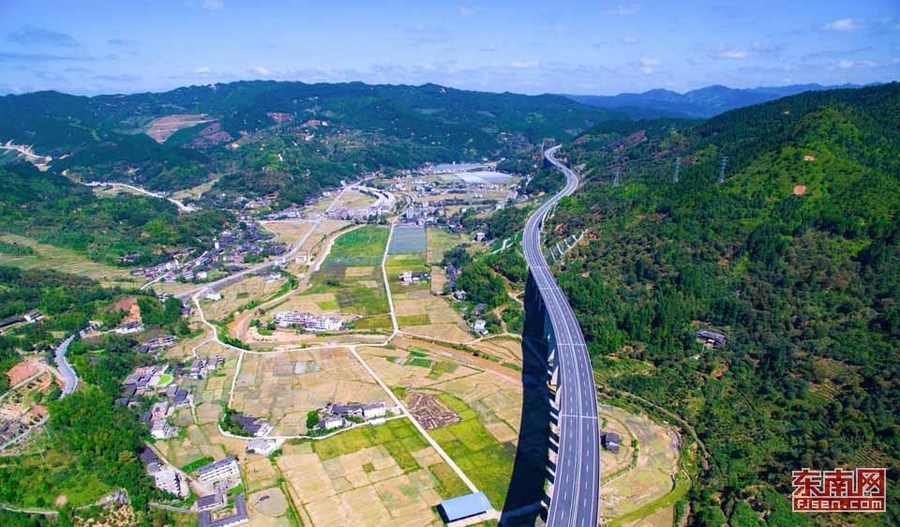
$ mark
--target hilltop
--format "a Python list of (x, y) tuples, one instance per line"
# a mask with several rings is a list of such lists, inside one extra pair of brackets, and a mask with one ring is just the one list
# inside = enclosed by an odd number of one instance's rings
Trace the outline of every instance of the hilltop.
[[(587, 178), (581, 193), (561, 204), (552, 226), (560, 237), (587, 229), (587, 243), (572, 251), (559, 271), (560, 281), (578, 314), (605, 389), (612, 394), (629, 392), (673, 411), (694, 427), (709, 453), (708, 471), (699, 471), (690, 499), (690, 514), (696, 525), (780, 525), (835, 520), (789, 514), (790, 470), (802, 467), (868, 466), (897, 467), (900, 454), (895, 403), (900, 397), (900, 315), (895, 300), (900, 289), (900, 232), (897, 220), (900, 197), (900, 84), (859, 89), (812, 92), (729, 112), (695, 126), (676, 121), (605, 123), (581, 135), (566, 147), (570, 162)], [(700, 329), (725, 335), (726, 345), (705, 346), (693, 336)], [(886, 514), (855, 518), (861, 526), (897, 522), (897, 508)], [(623, 184), (611, 186), (617, 166)], [(725, 155), (724, 182), (716, 184)]]

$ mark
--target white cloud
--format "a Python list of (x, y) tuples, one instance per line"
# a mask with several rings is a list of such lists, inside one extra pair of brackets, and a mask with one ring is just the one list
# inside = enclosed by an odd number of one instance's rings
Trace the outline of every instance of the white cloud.
[(845, 59), (841, 59), (837, 64), (840, 69), (848, 69), (862, 67), (872, 67), (876, 65), (874, 62), (866, 60), (857, 61)]
[(622, 16), (626, 16), (635, 14), (641, 10), (640, 6), (635, 3), (622, 3), (624, 4), (619, 4), (613, 8), (608, 10), (603, 13), (607, 15)]
[(195, 73), (201, 75), (211, 73), (211, 69), (208, 67), (200, 67), (196, 69)]
[(718, 55), (720, 58), (731, 59), (742, 59), (747, 58), (750, 54), (745, 50), (736, 48), (720, 52)]
[(537, 61), (515, 61), (510, 64), (511, 68), (521, 69), (536, 68), (540, 66), (540, 63)]
[(639, 38), (632, 36), (626, 36), (621, 39), (621, 43), (629, 45), (639, 42)]
[(219, 10), (224, 8), (224, 0), (204, 0), (202, 5), (204, 9), (213, 10)]
[(459, 4), (458, 9), (460, 14), (467, 17), (476, 14), (476, 9), (471, 6), (467, 4)]
[(660, 61), (656, 59), (650, 58), (641, 58), (638, 63), (638, 68), (642, 73), (647, 74), (651, 74), (656, 71), (656, 67), (660, 65)]
[(842, 19), (837, 19), (825, 25), (824, 29), (828, 30), (849, 32), (854, 31), (863, 27), (862, 21), (850, 18), (840, 18)]
[(251, 72), (258, 75), (263, 76), (267, 76), (271, 75), (271, 71), (267, 68), (261, 65), (256, 65), (251, 68)]

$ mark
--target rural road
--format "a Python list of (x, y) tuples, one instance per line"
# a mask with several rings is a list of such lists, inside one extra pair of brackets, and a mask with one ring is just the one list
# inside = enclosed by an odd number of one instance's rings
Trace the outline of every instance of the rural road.
[(66, 358), (66, 354), (69, 346), (73, 340), (75, 336), (70, 336), (62, 342), (55, 352), (55, 359), (58, 369), (64, 380), (64, 386), (61, 397), (71, 394), (76, 390), (79, 382), (77, 375)]
[[(276, 265), (276, 261), (270, 261), (243, 270), (212, 282), (202, 284), (189, 290), (178, 293), (175, 297), (183, 300), (187, 300), (206, 289), (216, 290), (239, 280), (248, 275), (259, 272), (272, 267)], [(322, 222), (323, 218), (313, 222), (313, 225), (309, 232), (300, 240), (296, 244), (290, 251), (279, 258), (288, 261), (299, 253), (308, 239)], [(326, 210), (326, 213), (332, 210), (346, 191), (358, 186), (363, 182), (372, 178), (368, 178), (356, 183), (348, 186), (344, 186)]]
[(561, 147), (557, 146), (544, 151), (545, 158), (566, 175), (566, 186), (541, 206), (529, 219), (524, 230), (523, 247), (527, 265), (540, 293), (552, 326), (555, 338), (550, 341), (551, 349), (556, 351), (555, 361), (559, 370), (558, 393), (559, 411), (558, 415), (559, 435), (558, 452), (553, 489), (551, 493), (546, 526), (551, 527), (573, 526), (578, 527), (595, 527), (598, 523), (600, 475), (600, 452), (598, 411), (593, 373), (588, 352), (581, 329), (570, 305), (553, 277), (541, 250), (541, 231), (546, 217), (559, 200), (572, 194), (578, 187), (578, 179), (574, 172), (556, 159), (553, 154)]

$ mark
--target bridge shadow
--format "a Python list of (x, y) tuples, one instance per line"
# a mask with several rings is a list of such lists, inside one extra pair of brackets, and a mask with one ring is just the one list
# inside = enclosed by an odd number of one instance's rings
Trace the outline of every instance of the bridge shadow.
[(522, 374), (523, 394), (523, 404), (516, 455), (507, 497), (501, 515), (500, 526), (533, 526), (540, 514), (540, 503), (544, 496), (544, 485), (546, 480), (550, 429), (550, 408), (547, 386), (547, 343), (542, 339), (545, 316), (537, 287), (530, 273), (526, 284), (525, 305), (525, 319), (522, 350), (523, 362)]

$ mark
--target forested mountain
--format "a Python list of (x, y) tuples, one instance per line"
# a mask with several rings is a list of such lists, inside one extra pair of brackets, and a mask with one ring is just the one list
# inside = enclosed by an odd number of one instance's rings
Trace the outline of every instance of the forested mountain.
[[(693, 426), (709, 453), (708, 470), (699, 470), (689, 501), (693, 525), (785, 525), (849, 521), (861, 525), (900, 524), (896, 485), (889, 485), (889, 513), (854, 517), (790, 514), (790, 471), (804, 467), (889, 467), (888, 480), (897, 482), (900, 463), (900, 310), (896, 304), (900, 288), (900, 83), (862, 89), (812, 92), (729, 112), (693, 127), (677, 120), (601, 124), (566, 146), (568, 161), (587, 177), (581, 192), (560, 204), (552, 225), (560, 237), (587, 229), (589, 242), (572, 251), (559, 271), (560, 281), (577, 312), (604, 388), (611, 393), (628, 392), (675, 412)], [(703, 329), (726, 335), (727, 345), (709, 348), (697, 342), (693, 332)], [(618, 169), (621, 185), (610, 185)]]
[(163, 251), (169, 249), (210, 245), (213, 237), (227, 224), (232, 216), (220, 210), (209, 209), (180, 215), (174, 205), (158, 198), (125, 194), (112, 198), (101, 198), (94, 195), (91, 189), (52, 172), (42, 173), (30, 165), (21, 162), (4, 167), (0, 166), (0, 232), (14, 233), (30, 237), (38, 241), (75, 250), (95, 260), (116, 264), (118, 255), (137, 254), (134, 263), (145, 264), (167, 258)]
[[(193, 186), (219, 175), (222, 189), (244, 188), (249, 192), (265, 193), (284, 189), (292, 199), (299, 200), (346, 177), (381, 168), (406, 168), (428, 161), (467, 160), (507, 156), (548, 136), (564, 140), (605, 119), (659, 115), (652, 111), (610, 110), (587, 106), (556, 95), (531, 96), (464, 91), (438, 86), (379, 86), (360, 83), (308, 84), (297, 82), (249, 81), (182, 88), (164, 93), (84, 97), (48, 92), (0, 97), (0, 141), (33, 146), (38, 154), (55, 156), (50, 170), (83, 179), (113, 179), (133, 181), (152, 189), (169, 190)], [(196, 120), (159, 143), (147, 135), (159, 117), (177, 118), (194, 115)]]
[(42, 173), (24, 164), (8, 151), (0, 157), (0, 231), (17, 233), (82, 252), (97, 260), (115, 261), (116, 256), (137, 252), (143, 255), (138, 264), (162, 258), (162, 249), (190, 245), (224, 228), (224, 216), (216, 211), (180, 215), (164, 200), (132, 196), (98, 199), (76, 182), (125, 181), (165, 193), (213, 181), (212, 201), (200, 204), (204, 211), (241, 208), (244, 198), (274, 193), (280, 206), (302, 203), (324, 190), (373, 170), (408, 168), (427, 162), (493, 159), (536, 148), (544, 137), (569, 138), (606, 118), (629, 119), (630, 112), (589, 107), (559, 96), (531, 96), (463, 91), (436, 86), (373, 86), (360, 83), (330, 84), (255, 81), (187, 87), (164, 93), (87, 97), (45, 92), (0, 97), (0, 142), (33, 147), (36, 156), (52, 156), (48, 170)]
[(708, 118), (730, 110), (771, 101), (776, 99), (809, 91), (819, 91), (838, 88), (849, 88), (858, 87), (853, 85), (837, 86), (824, 86), (817, 84), (805, 84), (779, 87), (763, 87), (743, 89), (737, 89), (719, 85), (709, 86), (689, 91), (682, 94), (670, 90), (656, 89), (641, 93), (624, 93), (612, 96), (582, 95), (569, 95), (571, 99), (582, 103), (609, 109), (619, 109), (626, 108), (656, 111), (674, 117)]

